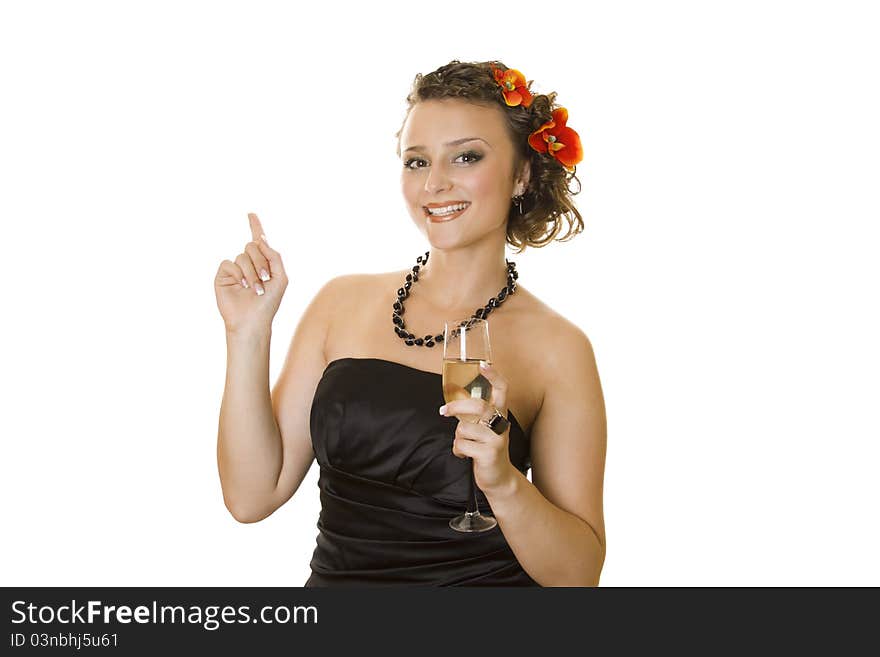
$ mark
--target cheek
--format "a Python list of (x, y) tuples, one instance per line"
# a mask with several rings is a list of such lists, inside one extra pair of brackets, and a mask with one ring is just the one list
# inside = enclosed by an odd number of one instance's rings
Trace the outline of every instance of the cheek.
[(474, 199), (478, 199), (484, 203), (494, 204), (504, 197), (503, 178), (499, 172), (486, 168), (478, 173), (477, 173), (469, 180), (468, 187)]
[(420, 198), (420, 191), (418, 183), (415, 183), (411, 177), (402, 176), (401, 178), (400, 187), (403, 198), (408, 209), (413, 213), (417, 208), (421, 213)]
[(420, 230), (424, 230), (424, 224), (426, 219), (420, 203), (421, 199), (421, 189), (418, 182), (414, 182), (414, 176), (406, 176), (405, 174), (401, 176), (400, 185), (405, 207), (409, 214), (412, 221)]
[(406, 200), (409, 201), (412, 199), (413, 186), (411, 182), (404, 172), (401, 174), (400, 181), (400, 188), (403, 195)]

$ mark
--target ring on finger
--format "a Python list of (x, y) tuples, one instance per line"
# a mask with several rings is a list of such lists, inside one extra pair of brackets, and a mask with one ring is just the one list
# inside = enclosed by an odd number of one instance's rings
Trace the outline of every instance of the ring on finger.
[(481, 418), (480, 422), (493, 430), (496, 434), (501, 435), (506, 431), (510, 424), (510, 423), (494, 406), (492, 406), (493, 414), (489, 419)]

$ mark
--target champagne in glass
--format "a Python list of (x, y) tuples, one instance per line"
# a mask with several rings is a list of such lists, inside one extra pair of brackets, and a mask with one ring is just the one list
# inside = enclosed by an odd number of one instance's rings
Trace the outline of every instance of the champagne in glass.
[[(481, 363), (491, 364), (491, 349), (489, 341), (488, 319), (469, 318), (464, 320), (446, 321), (444, 327), (442, 385), (444, 398), (447, 403), (455, 400), (471, 398), (479, 398), (487, 401), (491, 400), (492, 385), (482, 374), (479, 369)], [(477, 503), (477, 488), (474, 477), (472, 459), (468, 457), (471, 466), (470, 473), (471, 493), (467, 511), (449, 521), (450, 527), (460, 532), (479, 532), (493, 529), (498, 522), (490, 515), (480, 515)], [(461, 416), (461, 421), (476, 422), (480, 421), (480, 416)]]
[[(491, 384), (480, 372), (480, 363), (491, 364), (489, 360), (471, 359), (464, 361), (453, 359), (443, 359), (443, 396), (447, 403), (455, 400), (473, 398), (480, 398), (487, 401), (491, 401)], [(470, 422), (475, 422), (479, 421), (479, 416), (461, 415), (464, 420)]]

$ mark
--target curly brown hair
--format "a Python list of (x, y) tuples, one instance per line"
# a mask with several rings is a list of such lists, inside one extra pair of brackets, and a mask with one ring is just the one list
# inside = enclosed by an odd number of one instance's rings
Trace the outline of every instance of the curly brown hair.
[[(574, 171), (569, 172), (557, 159), (535, 151), (528, 143), (528, 136), (552, 118), (556, 93), (538, 94), (531, 92), (531, 79), (526, 84), (533, 98), (529, 107), (507, 105), (500, 87), (494, 77), (493, 68), (508, 69), (502, 62), (495, 60), (480, 62), (463, 62), (453, 60), (428, 74), (417, 74), (407, 97), (407, 110), (401, 127), (396, 134), (398, 158), (400, 155), (400, 137), (411, 110), (419, 102), (432, 99), (456, 98), (484, 106), (498, 105), (503, 109), (508, 133), (514, 146), (515, 158), (512, 172), (519, 172), (527, 159), (530, 163), (530, 179), (521, 201), (522, 215), (518, 205), (512, 204), (507, 221), (507, 242), (521, 254), (528, 246), (538, 248), (545, 246), (555, 238), (565, 242), (584, 230), (583, 220), (571, 197), (580, 192), (581, 184)], [(568, 185), (572, 179), (578, 181), (578, 191), (572, 191)], [(556, 237), (562, 231), (564, 221), (568, 222), (567, 232), (561, 237)]]

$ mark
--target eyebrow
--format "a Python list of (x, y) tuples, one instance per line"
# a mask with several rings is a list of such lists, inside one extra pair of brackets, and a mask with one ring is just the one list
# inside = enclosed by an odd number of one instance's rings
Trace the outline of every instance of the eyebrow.
[[(470, 141), (479, 140), (484, 141), (487, 145), (491, 146), (486, 140), (480, 137), (465, 137), (451, 141), (444, 144), (447, 147), (459, 145), (466, 142)], [(426, 148), (420, 145), (418, 146), (411, 146), (403, 151), (406, 152), (413, 150), (423, 150)]]

